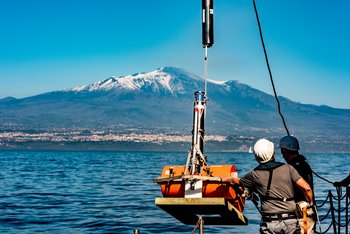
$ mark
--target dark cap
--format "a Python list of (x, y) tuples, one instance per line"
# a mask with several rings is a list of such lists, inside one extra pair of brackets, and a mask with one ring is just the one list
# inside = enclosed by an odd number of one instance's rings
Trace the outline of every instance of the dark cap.
[(280, 139), (279, 146), (279, 148), (282, 148), (294, 151), (296, 151), (300, 149), (298, 139), (292, 136), (284, 136), (284, 137)]

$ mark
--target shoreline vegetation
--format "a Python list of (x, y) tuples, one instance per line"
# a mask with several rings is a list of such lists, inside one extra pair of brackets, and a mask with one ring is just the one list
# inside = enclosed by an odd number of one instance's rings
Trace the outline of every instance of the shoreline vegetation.
[[(187, 152), (191, 146), (192, 136), (178, 133), (114, 133), (102, 130), (100, 131), (68, 131), (61, 132), (53, 131), (49, 132), (41, 131), (0, 131), (0, 150), (45, 150), (68, 151), (132, 151)], [(205, 152), (248, 152), (250, 147), (254, 145), (259, 136), (251, 136), (233, 135), (229, 136), (217, 135), (205, 135)], [(349, 139), (326, 139), (319, 136), (305, 139), (300, 139), (302, 147), (302, 152), (315, 153), (350, 153)], [(273, 141), (277, 147), (279, 139), (276, 135), (268, 138)]]

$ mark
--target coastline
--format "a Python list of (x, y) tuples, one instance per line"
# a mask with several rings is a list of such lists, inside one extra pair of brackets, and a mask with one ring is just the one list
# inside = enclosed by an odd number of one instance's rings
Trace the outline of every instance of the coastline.
[[(159, 143), (149, 142), (119, 141), (92, 141), (76, 142), (68, 141), (64, 142), (50, 141), (27, 141), (21, 142), (9, 141), (5, 142), (3, 141), (0, 145), (0, 151), (25, 151), (29, 150), (38, 151), (109, 151), (132, 152), (186, 152), (191, 148), (191, 143), (187, 142), (163, 142)], [(206, 153), (213, 152), (239, 152), (248, 153), (249, 143), (236, 143), (229, 141), (206, 141)], [(315, 144), (314, 146), (308, 147), (303, 146), (302, 151), (304, 153), (332, 153), (345, 154), (350, 153), (350, 147), (347, 149), (337, 150), (333, 148), (321, 147)]]

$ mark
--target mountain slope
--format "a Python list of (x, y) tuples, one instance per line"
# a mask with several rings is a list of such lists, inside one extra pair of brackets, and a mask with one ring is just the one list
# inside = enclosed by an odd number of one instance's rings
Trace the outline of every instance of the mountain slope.
[[(124, 130), (131, 129), (136, 129), (140, 131), (176, 131), (189, 133), (192, 127), (193, 93), (198, 90), (202, 90), (204, 86), (203, 81), (200, 77), (188, 73), (180, 69), (171, 67), (164, 67), (152, 72), (118, 77), (112, 77), (92, 84), (20, 99), (9, 98), (0, 100), (0, 127), (4, 129), (39, 129), (62, 128), (100, 128)], [(206, 130), (211, 134), (258, 134), (262, 135), (283, 133), (284, 129), (278, 114), (274, 97), (244, 84), (234, 81), (220, 82), (208, 81), (208, 88), (209, 100), (207, 104)], [(314, 135), (331, 134), (350, 135), (350, 110), (296, 103), (286, 98), (280, 97), (282, 109), (291, 132), (297, 132), (301, 135)]]

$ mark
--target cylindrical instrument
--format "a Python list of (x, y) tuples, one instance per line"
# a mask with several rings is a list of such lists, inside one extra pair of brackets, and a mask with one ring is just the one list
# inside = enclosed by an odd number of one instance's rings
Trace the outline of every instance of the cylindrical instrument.
[(191, 171), (190, 169), (191, 174), (200, 174), (203, 167), (206, 162), (206, 160), (203, 155), (204, 151), (204, 136), (205, 132), (204, 127), (205, 116), (206, 106), (206, 97), (204, 92), (200, 91), (197, 91), (194, 93), (195, 97), (193, 115), (193, 119), (192, 142), (192, 154)]
[(213, 34), (214, 28), (213, 30), (214, 26), (213, 19), (214, 17), (213, 0), (202, 0), (202, 41), (203, 47), (205, 47), (210, 48), (214, 43), (214, 32)]

